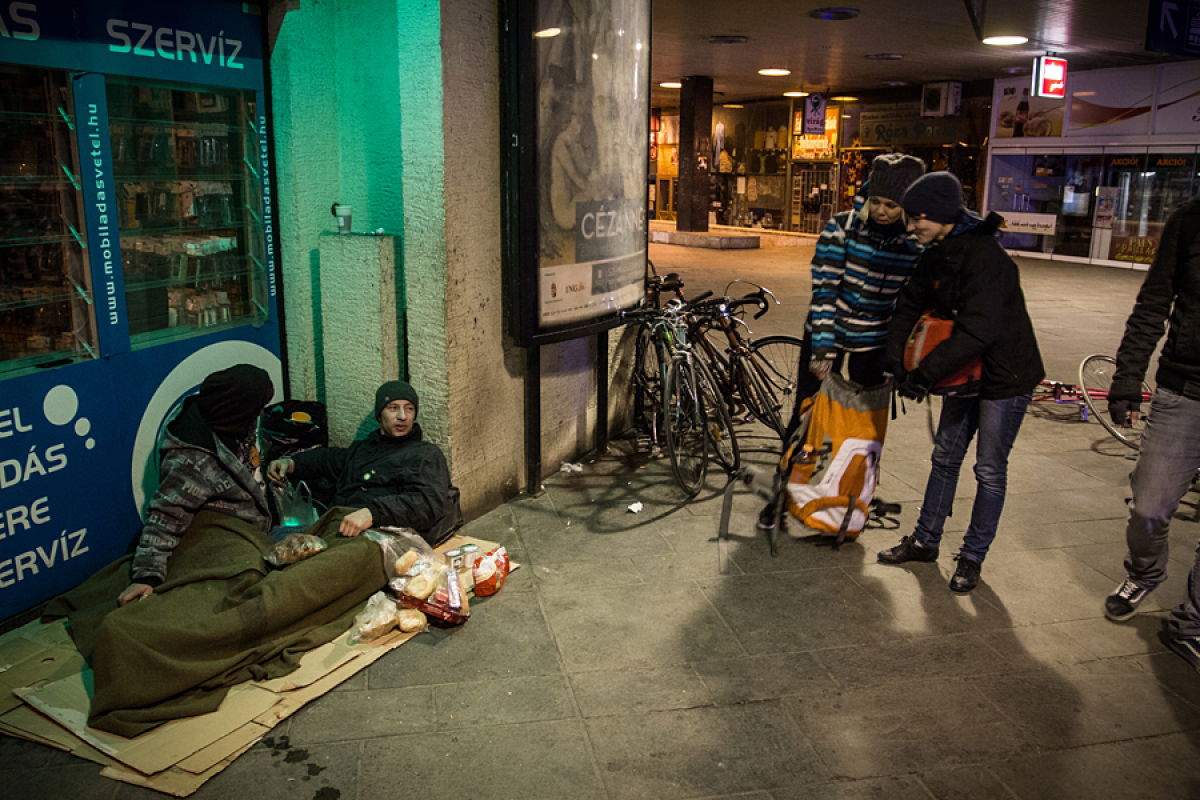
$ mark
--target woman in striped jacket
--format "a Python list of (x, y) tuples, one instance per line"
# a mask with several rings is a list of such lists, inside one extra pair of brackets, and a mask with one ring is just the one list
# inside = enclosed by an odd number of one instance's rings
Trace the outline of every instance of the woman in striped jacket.
[(797, 392), (799, 400), (816, 393), (823, 379), (833, 370), (841, 371), (844, 360), (851, 380), (863, 386), (875, 386), (883, 381), (888, 326), (897, 295), (910, 276), (920, 249), (908, 238), (900, 202), (908, 186), (925, 172), (924, 161), (909, 155), (894, 153), (875, 157), (864, 191), (867, 201), (857, 200), (855, 209), (838, 213), (830, 219), (820, 236), (812, 263), (812, 299), (805, 327)]

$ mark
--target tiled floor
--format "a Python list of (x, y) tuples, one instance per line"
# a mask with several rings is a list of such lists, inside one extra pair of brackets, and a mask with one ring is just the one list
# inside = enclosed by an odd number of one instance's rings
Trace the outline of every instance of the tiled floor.
[[(1159, 645), (1155, 635), (1163, 610), (1179, 600), (1200, 527), (1181, 520), (1172, 531), (1172, 575), (1131, 622), (1118, 626), (1103, 619), (1100, 603), (1120, 578), (1128, 460), (1097, 424), (1061, 414), (1029, 413), (1013, 454), (1008, 505), (979, 590), (960, 598), (945, 587), (974, 488), (967, 468), (939, 563), (900, 567), (876, 565), (874, 553), (910, 530), (925, 478), (930, 447), (924, 408), (911, 406), (889, 431), (880, 494), (903, 505), (899, 518), (837, 551), (805, 541), (785, 541), (777, 559), (753, 533), (759, 501), (745, 492), (735, 496), (731, 543), (723, 566), (715, 539), (720, 503), (718, 479), (693, 503), (682, 502), (663, 460), (629, 455), (622, 442), (576, 474), (554, 474), (541, 496), (520, 498), (469, 524), (469, 533), (504, 542), (523, 565), (499, 595), (477, 602), (467, 627), (421, 636), (304, 710), (198, 792), (196, 798), (358, 800), (393, 798), (751, 798), (755, 800), (1149, 798), (1200, 798), (1200, 676)], [(1141, 276), (1120, 270), (1026, 260), (1022, 275), (1051, 376), (1069, 381), (1084, 354), (1114, 350)], [(652, 253), (660, 271), (678, 269), (696, 290), (721, 289), (731, 276), (759, 280), (775, 289), (784, 304), (755, 327), (758, 334), (798, 332), (807, 299), (807, 252), (793, 248), (729, 254), (656, 245)], [(11, 798), (142, 798), (153, 794), (99, 778), (95, 768), (42, 748), (0, 738), (0, 784)], [(749, 436), (750, 458), (766, 463), (770, 439)]]

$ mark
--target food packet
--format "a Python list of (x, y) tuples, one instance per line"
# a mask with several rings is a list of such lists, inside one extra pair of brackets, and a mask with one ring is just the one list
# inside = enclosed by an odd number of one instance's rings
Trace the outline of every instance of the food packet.
[(410, 594), (400, 594), (397, 601), (406, 608), (419, 610), (425, 614), (435, 623), (451, 625), (459, 625), (466, 622), (470, 615), (468, 597), (459, 589), (456, 596), (454, 587), (458, 584), (453, 572), (443, 574), (441, 583), (433, 593), (426, 598), (422, 599)]
[(309, 534), (294, 533), (286, 536), (272, 547), (264, 557), (267, 562), (273, 566), (280, 567), (308, 558), (326, 549), (328, 545), (324, 540), (317, 536)]
[(503, 585), (510, 570), (510, 561), (505, 547), (501, 546), (495, 550), (488, 552), (476, 560), (473, 568), (474, 592), (477, 597), (489, 596), (498, 592)]
[(364, 607), (355, 618), (350, 637), (351, 645), (372, 640), (396, 628), (399, 623), (398, 614), (400, 609), (394, 600), (387, 596), (384, 592), (380, 591), (371, 596)]
[(444, 562), (444, 558), (437, 554), (421, 536), (411, 529), (390, 527), (389, 528), (369, 529), (363, 534), (379, 545), (384, 553), (384, 558), (390, 572), (396, 577), (414, 577), (436, 565), (440, 561)]

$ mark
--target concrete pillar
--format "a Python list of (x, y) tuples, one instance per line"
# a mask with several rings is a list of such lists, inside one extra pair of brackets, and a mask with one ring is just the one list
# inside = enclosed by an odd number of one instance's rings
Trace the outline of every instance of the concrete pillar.
[(378, 427), (373, 415), (374, 394), (380, 384), (403, 377), (402, 351), (404, 339), (402, 303), (398, 302), (396, 280), (400, 237), (383, 235), (327, 234), (319, 237), (320, 268), (323, 276), (322, 301), (319, 308), (324, 336), (324, 385), (337, 389), (328, 393), (327, 407), (329, 419), (330, 444), (347, 447), (353, 440)]
[(709, 190), (709, 172), (712, 166), (711, 139), (713, 81), (708, 76), (688, 76), (682, 79), (680, 118), (679, 175), (677, 206), (677, 231), (703, 232), (708, 230)]

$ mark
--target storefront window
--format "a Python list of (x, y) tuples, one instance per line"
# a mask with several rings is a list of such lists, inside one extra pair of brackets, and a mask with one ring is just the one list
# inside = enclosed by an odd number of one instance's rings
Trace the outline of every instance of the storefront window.
[(67, 74), (59, 71), (0, 65), (0, 204), (0, 374), (10, 374), (96, 356), (96, 333), (87, 265), (77, 156), (73, 144), (74, 121)]
[(1192, 196), (1197, 187), (1195, 154), (1152, 153), (1131, 155), (1119, 154), (1108, 157), (1104, 192), (1113, 199), (1112, 235), (1107, 256), (1111, 260), (1147, 264), (1153, 261), (1166, 219), (1174, 208)]
[(130, 333), (135, 347), (247, 322), (259, 324), (266, 318), (266, 277), (262, 254), (262, 218), (260, 180), (255, 164), (254, 93), (234, 90), (183, 88), (110, 78), (107, 86), (114, 172), (120, 191), (120, 236)]

